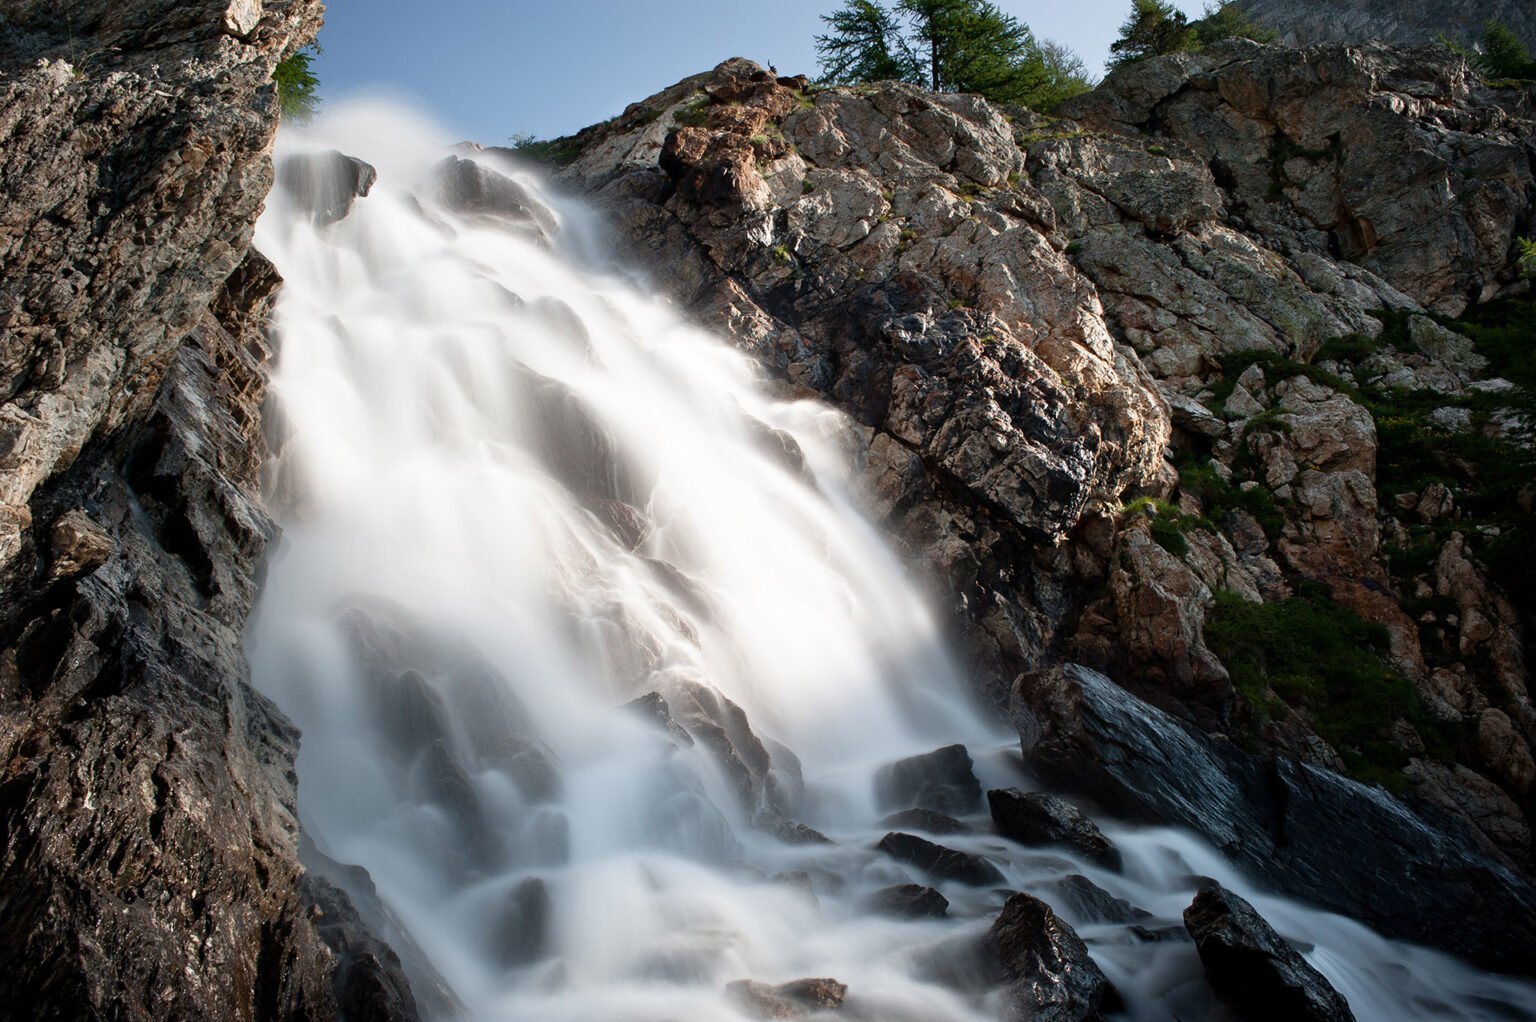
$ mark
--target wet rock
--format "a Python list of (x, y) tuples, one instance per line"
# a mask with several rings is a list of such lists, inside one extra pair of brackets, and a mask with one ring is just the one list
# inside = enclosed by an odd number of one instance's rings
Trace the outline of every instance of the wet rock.
[(270, 82), (274, 64), (320, 28), (319, 2), (186, 5), (147, 0), (65, 6), (24, 0), (6, 5), (0, 41), (0, 121), (7, 125), (0, 187), (0, 650), (0, 888), (6, 892), (0, 1006), (41, 1018), (277, 1018), (326, 1021), (361, 1003), (375, 1019), (405, 1020), (417, 1014), (402, 977), (341, 895), (308, 880), (300, 863), (293, 766), (298, 739), (289, 722), (251, 688), (240, 642), (272, 526), (261, 499), (267, 316), (280, 281), (270, 263), (248, 248), (253, 224), (274, 181), (270, 155), (278, 113)]
[(897, 832), (885, 834), (877, 848), (898, 860), (914, 866), (933, 876), (973, 886), (982, 886), (1005, 883), (1005, 878), (993, 864), (984, 858), (936, 844), (915, 836)]
[(895, 829), (915, 829), (938, 835), (965, 832), (971, 830), (969, 826), (944, 813), (928, 809), (907, 809), (880, 819), (879, 826)]
[(340, 221), (348, 215), (356, 199), (367, 196), (377, 179), (376, 169), (363, 161), (335, 150), (325, 152), (297, 154), (284, 158), (278, 169), (278, 184), (298, 207), (307, 211), (316, 224), (325, 225)]
[(1076, 807), (1056, 796), (1042, 792), (1025, 792), (1013, 788), (988, 791), (987, 798), (992, 817), (1000, 834), (1027, 846), (1058, 846), (1071, 849), (1088, 861), (1117, 871), (1121, 866), (1120, 854), (1091, 820)]
[(417, 1018), (417, 1003), (396, 952), (387, 944), (370, 933), (348, 895), (325, 880), (311, 874), (304, 879), (317, 920), (316, 930), (338, 956), (338, 965), (332, 983), (338, 1017), (377, 1020), (381, 1022), (404, 1022)]
[(1214, 883), (1202, 888), (1184, 914), (1185, 924), (1194, 939), (1210, 985), (1244, 1018), (1280, 1022), (1353, 1022), (1354, 1015), (1343, 997), (1242, 898)]
[(491, 218), (517, 224), (533, 224), (535, 220), (534, 210), (538, 207), (521, 185), (507, 176), (489, 168), (476, 160), (449, 156), (435, 168), (438, 201), (445, 207), (461, 214)]
[(751, 1016), (767, 1019), (797, 1019), (821, 1012), (835, 1011), (841, 1008), (847, 992), (847, 986), (832, 979), (817, 978), (798, 980), (774, 986), (750, 980), (740, 980), (727, 984), (725, 993)]
[(870, 911), (890, 916), (914, 918), (942, 918), (947, 916), (948, 900), (935, 888), (914, 884), (902, 884), (878, 890), (868, 898), (866, 904)]
[(1052, 904), (1058, 906), (1069, 916), (1081, 924), (1135, 924), (1151, 918), (1151, 914), (1111, 894), (1081, 874), (1070, 874), (1046, 886)]
[(883, 766), (875, 776), (877, 802), (888, 808), (921, 808), (948, 814), (963, 814), (973, 811), (981, 801), (981, 786), (975, 776), (970, 756), (964, 745), (953, 745)]
[[(1045, 784), (1093, 799), (1111, 813), (1142, 821), (1187, 827), (1204, 836), (1239, 865), (1271, 880), (1280, 890), (1363, 920), (1385, 934), (1438, 947), (1488, 966), (1511, 971), (1536, 970), (1536, 888), (1486, 852), (1472, 832), (1451, 820), (1422, 818), (1383, 791), (1289, 759), (1252, 757), (1147, 705), (1099, 674), (1073, 664), (1020, 677), (1012, 709), (1027, 764)], [(1445, 904), (1465, 906), (1465, 911), (1444, 913)], [(1287, 835), (1306, 835), (1306, 841), (1288, 840)]]
[(518, 967), (538, 961), (547, 954), (548, 933), (552, 923), (552, 902), (546, 882), (537, 876), (520, 881), (509, 893), (492, 924), (490, 948), (497, 961), (504, 967)]
[(985, 937), (985, 945), (999, 966), (1006, 987), (1012, 1017), (1031, 1022), (1096, 1022), (1118, 1002), (1113, 989), (1074, 930), (1042, 901), (1025, 893), (1011, 896)]
[(692, 736), (679, 724), (674, 720), (664, 698), (658, 692), (649, 692), (623, 705), (622, 709), (638, 714), (644, 719), (660, 726), (671, 740), (680, 747), (691, 747), (694, 743)]

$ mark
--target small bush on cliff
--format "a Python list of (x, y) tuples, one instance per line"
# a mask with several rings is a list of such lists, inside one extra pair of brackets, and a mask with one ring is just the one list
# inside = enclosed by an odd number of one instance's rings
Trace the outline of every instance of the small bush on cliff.
[(277, 64), (272, 75), (276, 88), (282, 116), (302, 123), (311, 120), (318, 110), (321, 100), (318, 93), (319, 82), (311, 67), (311, 61), (321, 52), (317, 44), (312, 44), (296, 51)]

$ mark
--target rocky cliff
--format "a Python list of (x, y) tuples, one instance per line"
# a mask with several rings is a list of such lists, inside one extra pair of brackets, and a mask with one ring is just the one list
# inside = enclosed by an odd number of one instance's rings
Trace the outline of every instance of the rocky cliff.
[(20, 2), (0, 14), (0, 357), (0, 797), (1, 1017), (126, 1019), (327, 1018), (363, 1005), (380, 1018), (412, 1014), (387, 950), (361, 932), (346, 900), (300, 868), (292, 766), (298, 734), (248, 686), (239, 642), (271, 526), (258, 502), (266, 313), (280, 281), (248, 240), (273, 178), (268, 155), (279, 115), (270, 77), (278, 59), (314, 37), (322, 16), (318, 0)]
[(1300, 47), (1322, 43), (1362, 44), (1375, 41), (1404, 46), (1422, 46), (1435, 44), (1444, 37), (1469, 46), (1481, 40), (1485, 22), (1495, 19), (1511, 29), (1529, 47), (1536, 47), (1536, 11), (1523, 0), (1459, 0), (1455, 2), (1427, 2), (1420, 0), (1241, 0), (1241, 6), (1254, 18), (1277, 31), (1279, 41)]
[[(1505, 882), (1527, 906), (1535, 728), (1525, 657), (1531, 605), (1498, 565), (1524, 563), (1531, 525), (1527, 467), (1527, 357), (1500, 332), (1530, 311), (1515, 270), (1515, 238), (1532, 232), (1536, 154), (1529, 93), (1486, 89), (1449, 51), (1264, 47), (1242, 42), (1127, 67), (1053, 120), (896, 84), (820, 90), (735, 60), (632, 106), (620, 117), (544, 147), (566, 183), (603, 203), (655, 281), (758, 358), (793, 392), (829, 399), (854, 417), (872, 502), (890, 530), (949, 596), (974, 668), (1002, 702), (1015, 677), (1070, 659), (1100, 668), (1192, 730), (1236, 739), (1227, 786), (1270, 761), (1385, 783), (1405, 801), (1384, 813), (1460, 850), (1485, 902)], [(1499, 950), (1498, 927), (1456, 937), (1378, 918), (1381, 927), (1510, 968), (1532, 966)], [(1342, 794), (1293, 796), (1322, 830), (1375, 803), (1380, 791), (1346, 784)], [(1302, 883), (1292, 891), (1350, 911), (1345, 894)], [(1098, 748), (1056, 771), (1065, 778), (1116, 752)], [(1364, 888), (1387, 899), (1401, 880), (1389, 872)], [(1274, 797), (1274, 780), (1246, 788), (1256, 805)], [(1137, 816), (1134, 797), (1099, 801)]]

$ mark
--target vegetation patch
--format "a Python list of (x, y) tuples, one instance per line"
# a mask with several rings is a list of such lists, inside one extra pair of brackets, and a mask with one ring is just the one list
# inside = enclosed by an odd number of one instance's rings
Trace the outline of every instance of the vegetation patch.
[(1180, 477), (1179, 489), (1200, 501), (1206, 519), (1219, 522), (1234, 511), (1244, 511), (1255, 519), (1271, 541), (1280, 537), (1284, 525), (1284, 516), (1273, 494), (1261, 485), (1251, 486), (1245, 489), (1222, 478), (1208, 461), (1203, 462), (1191, 454), (1183, 454), (1174, 462)]
[(1138, 497), (1124, 506), (1121, 513), (1130, 518), (1141, 516), (1150, 519), (1150, 535), (1164, 550), (1182, 559), (1189, 551), (1188, 533), (1196, 529), (1203, 529), (1214, 532), (1214, 526), (1206, 517), (1185, 512), (1169, 502), (1150, 497)]
[(1454, 747), (1456, 733), (1427, 713), (1413, 684), (1387, 663), (1388, 633), (1382, 625), (1367, 622), (1330, 598), (1325, 589), (1314, 583), (1300, 582), (1290, 600), (1255, 605), (1230, 592), (1219, 592), (1204, 629), (1206, 643), (1227, 668), (1237, 691), (1263, 721), (1275, 712), (1274, 696), (1309, 712), (1315, 731), (1339, 752), (1352, 776), (1399, 792), (1408, 786), (1401, 772), (1410, 755), (1391, 740), (1389, 728), (1399, 719), (1411, 722), (1432, 753), (1448, 759)]

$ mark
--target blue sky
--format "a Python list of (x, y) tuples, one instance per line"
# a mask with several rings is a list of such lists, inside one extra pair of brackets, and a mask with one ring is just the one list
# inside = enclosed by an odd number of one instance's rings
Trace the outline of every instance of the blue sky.
[[(680, 79), (736, 55), (776, 65), (781, 74), (817, 74), (813, 38), (824, 29), (818, 17), (840, 5), (841, 0), (437, 0), (425, 16), (421, 0), (327, 0), (327, 23), (319, 38), (324, 51), (314, 65), (325, 99), (339, 99), (355, 92), (384, 90), (411, 97), (457, 134), (485, 144), (500, 144), (519, 131), (549, 138), (607, 118)], [(1066, 43), (1097, 71), (1131, 6), (1130, 0), (1002, 0), (998, 5), (1030, 26), (1037, 37)], [(1201, 12), (1201, 0), (1177, 0), (1191, 16)]]

